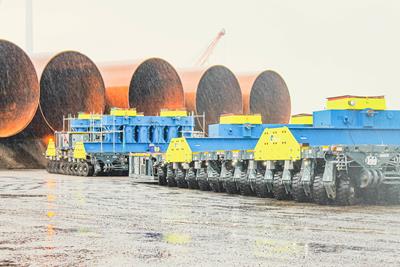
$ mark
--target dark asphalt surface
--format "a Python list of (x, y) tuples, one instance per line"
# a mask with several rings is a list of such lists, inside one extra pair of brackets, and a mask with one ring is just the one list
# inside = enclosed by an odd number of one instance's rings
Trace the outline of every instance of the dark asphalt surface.
[(0, 266), (14, 265), (23, 266), (190, 266), (308, 266), (313, 265), (336, 266), (400, 266), (400, 206), (373, 206), (329, 207), (312, 204), (300, 204), (289, 201), (280, 201), (164, 187), (156, 185), (134, 183), (129, 177), (78, 177), (49, 174), (42, 170), (27, 170), (23, 171), (0, 171)]

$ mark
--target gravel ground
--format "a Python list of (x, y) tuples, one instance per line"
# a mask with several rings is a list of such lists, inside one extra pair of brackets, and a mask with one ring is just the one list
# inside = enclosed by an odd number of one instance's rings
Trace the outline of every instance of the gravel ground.
[(25, 170), (21, 171), (0, 171), (0, 266), (16, 265), (21, 266), (102, 266), (106, 265), (127, 266), (214, 266), (219, 265), (242, 266), (307, 266), (311, 265), (400, 266), (400, 206), (371, 206), (331, 207), (238, 196), (193, 190), (163, 187), (157, 185), (133, 183), (129, 177), (78, 177), (49, 174), (42, 170)]

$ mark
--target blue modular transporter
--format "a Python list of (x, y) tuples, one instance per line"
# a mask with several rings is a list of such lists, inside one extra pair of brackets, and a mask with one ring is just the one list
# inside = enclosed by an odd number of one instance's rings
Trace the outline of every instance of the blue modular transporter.
[[(200, 160), (207, 161), (216, 160), (225, 153), (224, 158), (230, 159), (238, 154), (248, 155), (256, 145), (264, 129), (268, 127), (278, 127), (282, 125), (275, 125), (261, 124), (261, 115), (230, 115), (221, 118), (221, 122), (218, 124), (209, 125), (209, 136), (201, 138), (195, 137), (188, 137), (178, 138), (177, 140), (184, 140), (185, 144), (190, 147), (190, 159), (187, 161)], [(171, 175), (167, 175), (168, 170), (166, 162), (173, 163), (180, 163), (181, 161), (177, 161), (167, 153), (155, 161), (162, 164), (156, 164), (155, 171), (140, 166), (139, 162), (154, 162), (154, 154), (150, 155), (144, 155), (136, 153), (132, 153), (130, 157), (130, 177), (139, 178), (147, 177), (151, 179), (158, 179), (159, 184), (165, 184), (176, 185), (182, 187), (191, 187), (191, 181), (186, 182), (184, 177), (180, 176), (180, 179), (174, 179)], [(176, 145), (178, 153), (183, 151), (180, 142), (174, 142), (174, 138), (169, 145), (170, 150), (174, 151)], [(172, 173), (175, 168), (170, 164)], [(304, 127), (311, 127), (308, 125), (301, 125)], [(153, 178), (152, 174), (156, 174)]]
[(177, 138), (172, 140), (165, 156), (165, 170), (159, 178), (164, 180), (161, 184), (175, 185), (206, 190), (223, 191), (263, 197), (273, 196), (277, 199), (286, 199), (293, 198), (297, 201), (314, 201), (320, 204), (334, 203), (346, 206), (360, 200), (400, 202), (400, 110), (385, 110), (382, 98), (348, 97), (333, 100), (340, 101), (349, 106), (341, 107), (328, 102), (329, 109), (313, 112), (313, 124), (257, 125), (249, 129), (247, 125), (237, 125), (233, 128), (228, 125), (210, 125), (211, 138)]
[(155, 152), (160, 153), (165, 151), (171, 139), (179, 137), (191, 137), (194, 129), (194, 120), (193, 116), (188, 116), (180, 111), (175, 113), (170, 112), (165, 115), (155, 116), (141, 116), (134, 112), (126, 113), (116, 112), (110, 115), (98, 115), (82, 114), (76, 118), (67, 118), (65, 124), (67, 128), (63, 131), (55, 133), (55, 142), (50, 142), (47, 150), (46, 155), (49, 160), (49, 171), (62, 173), (88, 176), (109, 173), (109, 174), (126, 173), (128, 170), (128, 159), (129, 153), (134, 152), (138, 153)]

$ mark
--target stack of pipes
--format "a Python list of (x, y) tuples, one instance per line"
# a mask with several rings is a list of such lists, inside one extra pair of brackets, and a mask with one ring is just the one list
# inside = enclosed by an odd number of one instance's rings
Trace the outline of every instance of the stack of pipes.
[(133, 107), (147, 115), (158, 115), (161, 109), (185, 109), (200, 115), (205, 114), (205, 125), (217, 123), (221, 114), (261, 114), (265, 123), (289, 123), (291, 108), (289, 91), (283, 79), (275, 71), (265, 71), (257, 76), (252, 74), (242, 74), (235, 76), (233, 72), (224, 66), (218, 65), (205, 69), (188, 69), (176, 71), (172, 65), (160, 58), (150, 58), (140, 63), (132, 61), (96, 64), (86, 56), (76, 51), (64, 51), (52, 57), (41, 57), (31, 60), (25, 52), (13, 43), (0, 39), (0, 168), (42, 168), (45, 164), (44, 153), (48, 140), (54, 132), (62, 130), (63, 118), (69, 114), (74, 115), (79, 112), (96, 113), (103, 113), (114, 107), (126, 108)]

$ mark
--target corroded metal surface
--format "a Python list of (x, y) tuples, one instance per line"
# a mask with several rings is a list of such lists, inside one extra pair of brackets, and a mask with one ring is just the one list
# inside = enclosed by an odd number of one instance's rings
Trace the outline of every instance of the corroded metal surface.
[(249, 101), (250, 103), (250, 94), (252, 86), (257, 76), (256, 74), (237, 74), (236, 76), (239, 82), (242, 94), (243, 104), (243, 114), (249, 114), (250, 112)]
[(184, 95), (181, 81), (175, 69), (166, 61), (158, 58), (152, 58), (143, 62), (136, 70), (133, 75), (129, 88), (129, 103), (130, 107), (135, 107), (140, 112), (144, 112), (144, 115), (156, 115), (162, 109), (178, 109), (184, 107)]
[(263, 123), (288, 123), (290, 119), (291, 109), (291, 104), (290, 95), (286, 83), (278, 73), (269, 70), (261, 73), (256, 79), (252, 87), (250, 95), (250, 113), (260, 113), (263, 119)]
[(79, 112), (92, 112), (99, 113), (103, 112), (105, 103), (104, 90), (104, 84), (101, 76), (97, 68), (91, 60), (85, 56), (77, 52), (68, 51), (59, 54), (52, 58), (43, 71), (40, 83), (40, 100), (41, 110), (37, 109), (36, 113), (28, 126), (22, 132), (10, 137), (0, 139), (0, 168), (44, 168), (45, 161), (43, 156), (48, 140), (53, 135), (53, 129), (58, 130), (62, 129), (62, 119), (64, 115), (72, 114), (76, 115)]
[(34, 66), (29, 58), (22, 49), (8, 41), (0, 40), (0, 138), (12, 136), (22, 131), (30, 122), (34, 116), (38, 106), (39, 100), (39, 85)]
[(101, 75), (95, 64), (86, 56), (78, 52), (71, 51), (67, 51), (59, 54), (52, 58), (43, 71), (40, 81), (41, 94), (40, 99), (40, 103), (44, 116), (53, 129), (62, 130), (62, 122), (63, 116), (70, 114), (76, 114), (79, 112), (84, 112), (103, 113), (105, 105), (105, 86)]
[(206, 125), (217, 123), (221, 114), (241, 114), (243, 111), (242, 100), (242, 96), (239, 83), (234, 74), (226, 67), (218, 65), (209, 68), (204, 74), (200, 80), (196, 94), (196, 108), (198, 114), (205, 114)]
[(134, 72), (137, 68), (141, 62), (135, 61), (124, 61), (122, 62), (118, 62), (98, 63), (97, 65), (103, 78), (105, 85), (106, 89), (105, 93), (107, 110), (113, 107), (124, 108), (129, 108), (129, 87), (130, 81)]

